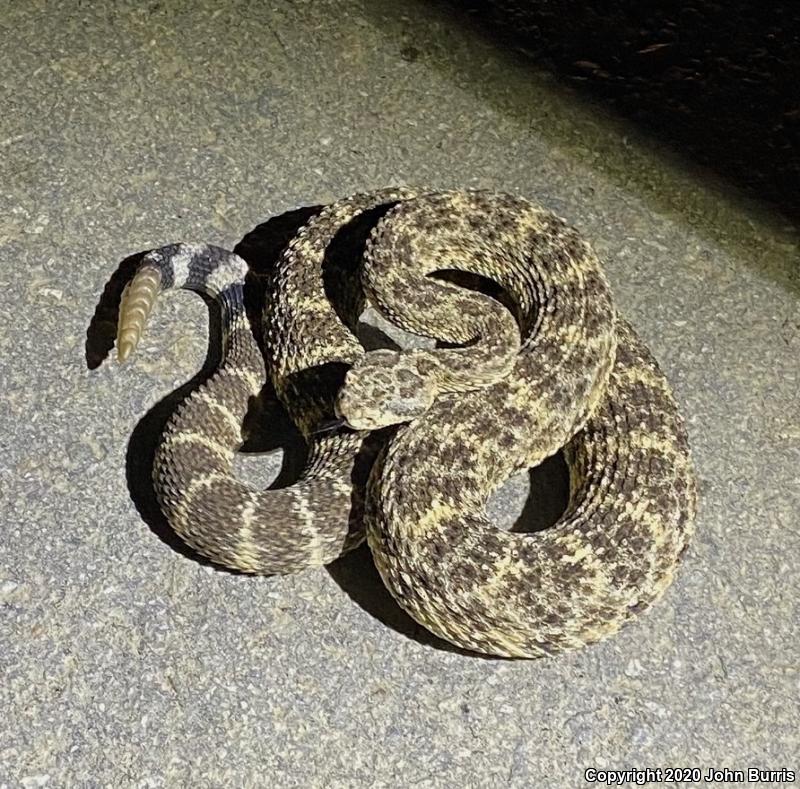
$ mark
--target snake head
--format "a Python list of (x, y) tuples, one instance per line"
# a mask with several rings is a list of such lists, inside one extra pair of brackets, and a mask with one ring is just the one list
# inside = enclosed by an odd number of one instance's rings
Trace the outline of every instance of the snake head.
[(420, 355), (413, 352), (399, 352), (380, 349), (368, 352), (355, 363), (348, 372), (335, 404), (335, 412), (354, 430), (375, 430), (391, 425), (410, 421), (423, 415), (433, 403), (437, 392), (435, 380), (425, 368), (425, 364)]

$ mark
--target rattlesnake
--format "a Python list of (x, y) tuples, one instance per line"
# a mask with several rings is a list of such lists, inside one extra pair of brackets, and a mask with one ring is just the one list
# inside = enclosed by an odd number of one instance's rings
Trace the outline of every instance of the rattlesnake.
[[(117, 350), (123, 360), (136, 345), (158, 291), (179, 286), (212, 295), (222, 309), (223, 353), (219, 369), (179, 407), (165, 429), (154, 463), (154, 486), (168, 522), (194, 549), (218, 562), (247, 572), (282, 573), (330, 562), (366, 537), (381, 577), (399, 604), (426, 628), (464, 649), (504, 656), (536, 657), (578, 647), (613, 632), (663, 593), (690, 538), (695, 508), (695, 482), (684, 426), (663, 374), (629, 324), (617, 315), (600, 262), (578, 233), (542, 207), (510, 195), (473, 191), (437, 192), (401, 188), (350, 197), (327, 206), (296, 233), (272, 273), (263, 318), (267, 372), (278, 396), (309, 443), (309, 461), (298, 483), (282, 489), (257, 491), (235, 479), (231, 467), (246, 411), (264, 383), (265, 366), (243, 307), (244, 262), (234, 254), (208, 245), (172, 245), (149, 253), (123, 295)], [(531, 535), (495, 529), (484, 514), (488, 497), (511, 473), (536, 465), (562, 448), (570, 473), (569, 507), (554, 526)], [(444, 346), (431, 350), (365, 352), (355, 335), (356, 324), (366, 299), (400, 328), (434, 339)]]

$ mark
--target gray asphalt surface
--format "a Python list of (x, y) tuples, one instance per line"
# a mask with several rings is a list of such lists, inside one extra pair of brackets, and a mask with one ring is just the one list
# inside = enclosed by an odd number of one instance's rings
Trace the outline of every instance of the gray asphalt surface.
[[(422, 3), (296, 2), (125, 2), (110, 4), (11, 2), (0, 14), (5, 47), (0, 55), (0, 728), (0, 787), (459, 786), (585, 786), (585, 768), (800, 768), (799, 577), (800, 447), (800, 286), (796, 231), (554, 84), (550, 77)], [(198, 298), (182, 293), (162, 302), (133, 365), (86, 365), (85, 336), (108, 279), (128, 255), (175, 240), (202, 240), (230, 248), (269, 216), (357, 191), (401, 182), (502, 189), (536, 198), (582, 229), (604, 259), (621, 309), (649, 342), (673, 384), (690, 428), (702, 492), (696, 538), (676, 582), (661, 602), (617, 637), (575, 654), (538, 662), (489, 661), (439, 649), (391, 606), (362, 550), (336, 567), (285, 578), (247, 578), (217, 571), (174, 549), (151, 528), (132, 502), (125, 470), (128, 440), (151, 407), (199, 371), (207, 349), (207, 311)], [(526, 487), (515, 480), (492, 505), (508, 521), (519, 511)], [(263, 459), (250, 456), (241, 465), (258, 477)]]

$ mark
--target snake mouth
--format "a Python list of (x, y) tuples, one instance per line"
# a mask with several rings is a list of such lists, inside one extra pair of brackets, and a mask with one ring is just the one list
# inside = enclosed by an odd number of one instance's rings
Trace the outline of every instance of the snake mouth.
[(334, 404), (334, 414), (340, 425), (356, 431), (370, 429), (358, 424), (363, 415), (361, 407), (354, 407), (348, 402), (349, 398), (345, 398), (344, 409), (342, 399), (341, 392), (336, 398)]

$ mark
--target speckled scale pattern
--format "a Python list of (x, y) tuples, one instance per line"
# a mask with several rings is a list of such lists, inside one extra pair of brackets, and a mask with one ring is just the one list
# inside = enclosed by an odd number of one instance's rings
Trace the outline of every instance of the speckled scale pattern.
[[(368, 540), (383, 580), (402, 607), (428, 629), (466, 649), (505, 656), (534, 657), (576, 648), (613, 632), (662, 594), (689, 540), (695, 508), (695, 482), (684, 428), (667, 383), (654, 360), (627, 322), (618, 318), (599, 262), (578, 234), (552, 215), (520, 199), (486, 193), (445, 193), (401, 205), (390, 214), (365, 266), (373, 300), (402, 325), (429, 336), (445, 337), (449, 326), (464, 324), (462, 303), (428, 296), (424, 276), (435, 270), (456, 268), (493, 279), (512, 297), (522, 335), (522, 347), (510, 376), (485, 388), (442, 397), (423, 417), (402, 428), (374, 468), (368, 499)], [(534, 535), (497, 531), (483, 513), (491, 492), (514, 471), (534, 465), (564, 446), (572, 481), (568, 509), (556, 525)]]
[[(245, 263), (231, 253), (211, 247), (176, 245), (150, 253), (137, 274), (151, 291), (155, 268), (163, 288), (184, 287), (217, 297), (223, 314), (223, 359), (217, 372), (178, 409), (166, 429), (156, 455), (154, 475), (159, 500), (172, 526), (190, 545), (219, 563), (249, 572), (282, 573), (327, 563), (367, 538), (382, 579), (399, 604), (422, 625), (461, 648), (499, 656), (538, 657), (580, 647), (614, 632), (664, 592), (690, 539), (695, 508), (695, 480), (684, 426), (663, 374), (630, 325), (618, 316), (600, 262), (579, 234), (547, 210), (519, 197), (476, 191), (434, 192), (406, 187), (350, 197), (326, 207), (295, 234), (273, 273), (264, 310), (265, 369), (241, 300)], [(310, 446), (308, 467), (297, 483), (282, 490), (255, 491), (234, 478), (231, 463), (250, 398), (258, 393), (266, 374)], [(563, 448), (570, 474), (569, 505), (555, 526), (530, 535), (499, 531), (487, 518), (484, 507), (493, 490), (516, 471), (535, 465)], [(363, 350), (353, 330), (367, 301), (401, 328), (449, 344), (444, 348), (396, 353)], [(500, 299), (461, 283), (452, 273), (494, 283), (502, 293)], [(314, 427), (338, 414), (353, 428), (317, 436)], [(380, 452), (369, 431), (391, 423), (401, 426)], [(337, 289), (338, 306), (331, 302), (331, 286)]]

